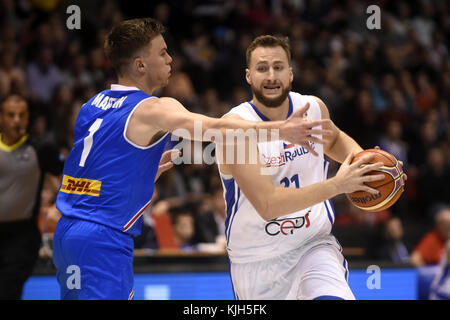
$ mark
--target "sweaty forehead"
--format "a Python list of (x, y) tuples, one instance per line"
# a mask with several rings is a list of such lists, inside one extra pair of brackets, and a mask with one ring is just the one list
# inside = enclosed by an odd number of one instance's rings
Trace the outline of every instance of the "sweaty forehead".
[(288, 58), (286, 53), (282, 47), (278, 46), (276, 47), (258, 47), (252, 52), (251, 57), (251, 62), (250, 60), (251, 65), (253, 65), (259, 63), (263, 63), (265, 62), (270, 63), (281, 62), (288, 63)]

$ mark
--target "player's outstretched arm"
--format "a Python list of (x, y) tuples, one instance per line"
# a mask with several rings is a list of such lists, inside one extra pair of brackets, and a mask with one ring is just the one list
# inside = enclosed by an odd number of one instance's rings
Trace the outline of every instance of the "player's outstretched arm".
[[(241, 119), (212, 118), (186, 110), (182, 104), (173, 98), (164, 97), (164, 98), (147, 99), (135, 112), (135, 117), (139, 118), (139, 123), (150, 125), (155, 131), (172, 132), (177, 129), (185, 129), (176, 131), (183, 138), (188, 138), (193, 140), (212, 141), (215, 137), (203, 134), (209, 130), (217, 130), (218, 135), (225, 138), (228, 129), (237, 130), (242, 129), (243, 131), (252, 130), (256, 135), (258, 139), (266, 137), (270, 140), (271, 136), (270, 130), (278, 130), (279, 138), (289, 142), (302, 145), (310, 149), (308, 141), (313, 141), (317, 143), (325, 143), (325, 141), (311, 135), (321, 135), (326, 136), (332, 133), (328, 130), (323, 130), (317, 127), (327, 123), (331, 120), (321, 120), (308, 122), (302, 119), (302, 115), (309, 107), (309, 105), (304, 106), (302, 109), (294, 113), (289, 119), (282, 121), (258, 122), (249, 121)], [(201, 129), (201, 135), (195, 133), (194, 131)]]

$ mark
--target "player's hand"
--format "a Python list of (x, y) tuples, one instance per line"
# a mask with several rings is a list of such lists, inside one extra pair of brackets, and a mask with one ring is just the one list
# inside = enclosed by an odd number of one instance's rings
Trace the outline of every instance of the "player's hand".
[(155, 177), (155, 182), (157, 181), (161, 174), (168, 170), (172, 168), (174, 164), (172, 162), (180, 156), (181, 156), (181, 151), (177, 149), (173, 149), (166, 151), (162, 154), (157, 173)]
[(364, 175), (369, 172), (378, 169), (383, 166), (383, 162), (372, 163), (374, 164), (367, 164), (374, 159), (374, 154), (365, 155), (353, 163), (351, 163), (355, 153), (351, 152), (346, 158), (334, 178), (335, 185), (338, 189), (338, 193), (351, 193), (357, 191), (365, 191), (374, 194), (379, 194), (378, 190), (371, 188), (364, 183), (369, 182), (382, 180), (385, 176), (383, 174), (375, 175)]
[(310, 142), (322, 144), (326, 144), (328, 142), (316, 136), (331, 136), (332, 134), (331, 130), (320, 129), (315, 127), (331, 124), (331, 120), (327, 119), (312, 121), (307, 121), (303, 119), (303, 116), (309, 108), (309, 103), (306, 103), (303, 107), (295, 112), (286, 120), (280, 128), (280, 138), (285, 141), (303, 146), (307, 150), (317, 157), (318, 153), (311, 147)]

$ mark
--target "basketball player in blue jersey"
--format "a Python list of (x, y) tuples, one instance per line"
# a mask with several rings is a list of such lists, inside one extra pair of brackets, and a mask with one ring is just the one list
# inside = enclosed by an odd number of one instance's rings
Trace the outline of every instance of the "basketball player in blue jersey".
[(66, 160), (56, 204), (62, 215), (54, 235), (54, 259), (62, 299), (131, 299), (134, 293), (133, 284), (133, 236), (139, 235), (141, 227), (141, 216), (150, 203), (153, 194), (155, 177), (169, 132), (181, 127), (191, 135), (187, 138), (194, 136), (194, 121), (202, 122), (202, 134), (210, 128), (225, 133), (225, 129), (279, 129), (279, 135), (285, 139), (302, 145), (313, 152), (308, 143), (314, 133), (327, 134), (326, 130), (312, 128), (322, 125), (327, 121), (303, 121), (302, 116), (307, 109), (307, 105), (287, 120), (264, 123), (230, 119), (216, 119), (189, 112), (177, 100), (170, 98), (159, 98), (152, 96), (154, 90), (166, 86), (169, 80), (172, 60), (163, 37), (164, 27), (158, 22), (149, 18), (127, 20), (111, 30), (105, 41), (105, 51), (118, 76), (118, 82), (109, 89), (97, 94), (82, 106), (75, 124), (73, 148)]
[[(372, 160), (372, 156), (365, 156), (351, 165), (353, 155), (363, 150), (358, 143), (329, 121), (322, 128), (332, 131), (332, 135), (323, 138), (329, 143), (323, 145), (311, 142), (311, 147), (318, 155), (314, 155), (302, 146), (281, 140), (258, 143), (253, 149), (249, 139), (246, 146), (246, 161), (242, 164), (234, 164), (229, 161), (225, 162), (227, 149), (217, 144), (219, 170), (224, 188), (224, 195), (227, 207), (226, 229), (227, 249), (230, 260), (230, 271), (236, 299), (355, 299), (347, 283), (348, 272), (347, 264), (341, 252), (341, 248), (331, 232), (334, 216), (333, 207), (329, 199), (339, 194), (362, 190), (375, 194), (376, 190), (363, 183), (382, 179), (383, 175), (363, 176), (367, 172), (381, 167), (382, 163), (362, 165)], [(253, 99), (234, 108), (222, 118), (236, 121), (245, 120), (265, 122), (284, 120), (304, 105), (309, 103), (309, 109), (304, 115), (307, 121), (330, 119), (326, 105), (317, 97), (291, 92), (293, 73), (290, 64), (290, 48), (287, 41), (273, 36), (259, 36), (247, 48), (247, 60), (246, 79), (253, 92)], [(327, 179), (328, 164), (323, 155), (342, 163), (335, 177)], [(252, 149), (262, 161), (254, 164), (250, 161)]]

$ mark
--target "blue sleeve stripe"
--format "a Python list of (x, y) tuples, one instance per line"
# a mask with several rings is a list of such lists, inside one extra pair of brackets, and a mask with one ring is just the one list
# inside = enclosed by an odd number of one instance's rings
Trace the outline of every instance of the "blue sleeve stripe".
[(222, 178), (222, 182), (225, 192), (224, 198), (225, 198), (226, 209), (227, 215), (225, 221), (225, 232), (227, 236), (227, 234), (231, 216), (233, 211), (233, 207), (235, 202), (235, 188), (234, 179), (228, 179), (226, 180)]
[(237, 193), (237, 199), (235, 203), (233, 213), (231, 219), (231, 221), (228, 227), (227, 234), (227, 246), (228, 246), (230, 238), (231, 227), (232, 225), (237, 212), (239, 203), (240, 195), (240, 189), (237, 185), (236, 183), (235, 189), (237, 187)]
[[(329, 199), (325, 201), (324, 202), (330, 222), (333, 226), (335, 217), (334, 208), (330, 199)], [(328, 179), (328, 175), (329, 161), (325, 160), (324, 161), (324, 171), (325, 179)], [(328, 206), (327, 204), (328, 201)]]
[(345, 272), (345, 278), (348, 284), (348, 279), (349, 273), (347, 259), (346, 261), (345, 257), (342, 258), (344, 258), (344, 261), (343, 265), (346, 271)]
[(324, 200), (324, 204), (327, 212), (328, 218), (332, 226), (334, 223), (334, 214), (332, 215), (329, 208), (328, 207), (327, 202), (330, 200), (326, 200), (325, 202)]

